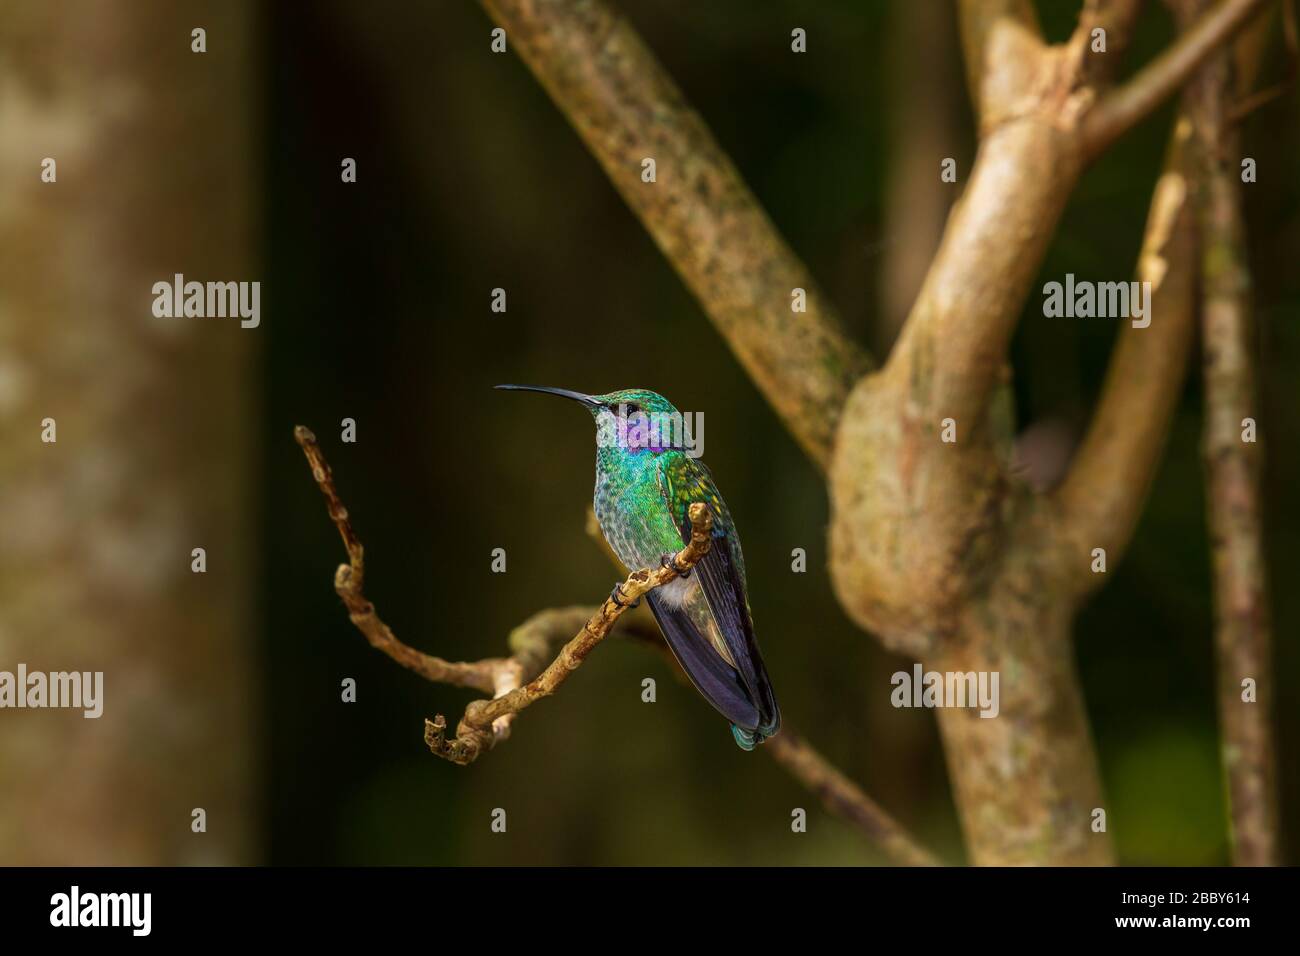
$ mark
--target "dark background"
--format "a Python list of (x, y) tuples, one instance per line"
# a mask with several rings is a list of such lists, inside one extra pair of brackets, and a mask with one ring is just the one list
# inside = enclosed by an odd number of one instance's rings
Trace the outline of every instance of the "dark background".
[[(405, 642), (452, 659), (501, 655), (510, 629), (542, 607), (601, 600), (618, 575), (583, 529), (592, 486), (593, 428), (578, 407), (491, 391), (508, 380), (599, 392), (636, 385), (666, 393), (680, 409), (705, 412), (707, 458), (742, 532), (758, 633), (788, 721), (947, 859), (961, 860), (959, 832), (932, 714), (889, 706), (890, 673), (911, 667), (855, 628), (835, 604), (825, 571), (827, 503), (823, 485), (649, 238), (516, 55), (489, 52), (490, 19), (471, 1), (345, 3), (270, 4), (264, 15), (266, 153), (260, 481), (262, 682), (266, 718), (264, 856), (275, 863), (592, 864), (880, 863), (882, 856), (762, 754), (737, 750), (724, 722), (645, 648), (609, 641), (557, 695), (521, 716), (511, 740), (467, 770), (433, 759), (422, 742), (423, 718), (442, 711), (455, 723), (468, 692), (424, 682), (364, 645), (330, 586), (343, 551), (291, 433), (299, 422), (317, 430), (368, 553), (368, 597)], [(955, 197), (972, 161), (973, 137), (948, 3), (919, 36), (905, 33), (899, 3), (620, 2), (861, 341), (888, 342), (885, 272), (900, 235), (887, 212), (893, 184), (907, 164), (957, 159), (959, 184), (933, 184)], [(1111, 828), (1123, 863), (1227, 863), (1225, 812), (1216, 730), (1198, 368), (1192, 368), (1167, 452), (1131, 550), (1077, 622), (1078, 659), (1103, 773)], [(1300, 281), (1296, 99), (1294, 91), (1250, 117), (1244, 151), (1258, 160), (1259, 183), (1245, 187), (1254, 275), (1279, 701), (1279, 765), (1286, 818), (1295, 820), (1300, 791), (1295, 761), (1300, 714), (1287, 678), (1297, 673), (1298, 415)], [(1038, 280), (1130, 278), (1173, 107), (1125, 137), (1080, 182)], [(1031, 292), (1014, 350), (1020, 421), (1070, 436), (1086, 425), (1117, 326), (1109, 320), (1044, 319), (1038, 291)], [(943, 153), (908, 155), (901, 131), (933, 109), (952, 116)], [(1150, 3), (1127, 62), (1130, 70), (1168, 42), (1173, 28), (1161, 4)], [(1050, 40), (1069, 35), (1076, 4), (1040, 4)], [(918, 69), (944, 79), (938, 103), (908, 80)], [(808, 833), (790, 833), (791, 808), (809, 809)], [(790, 53), (792, 27), (808, 30), (809, 53)], [(341, 158), (357, 159), (358, 183), (340, 183)], [(790, 573), (791, 548), (807, 549), (808, 573)], [(340, 680), (357, 679), (358, 703), (340, 703)], [(508, 573), (490, 573), (491, 549), (507, 549)], [(641, 703), (641, 679), (658, 679), (658, 703)], [(342, 418), (357, 420), (357, 444), (339, 443)], [(490, 312), (490, 291), (507, 289), (508, 313)], [(508, 833), (489, 831), (495, 807), (508, 810)]]

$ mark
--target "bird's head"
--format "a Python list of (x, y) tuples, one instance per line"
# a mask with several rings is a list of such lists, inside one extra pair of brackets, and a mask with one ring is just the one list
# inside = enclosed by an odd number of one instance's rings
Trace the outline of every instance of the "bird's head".
[(683, 421), (681, 413), (662, 395), (646, 389), (625, 389), (603, 394), (591, 395), (561, 388), (523, 385), (497, 385), (497, 389), (540, 392), (571, 399), (587, 407), (596, 423), (598, 444), (602, 447), (611, 447), (628, 453), (649, 452), (657, 453), (682, 447)]

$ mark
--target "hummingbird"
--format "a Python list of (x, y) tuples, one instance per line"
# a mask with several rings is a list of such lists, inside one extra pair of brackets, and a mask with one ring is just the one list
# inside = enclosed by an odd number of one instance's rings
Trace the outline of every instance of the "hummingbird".
[[(690, 540), (689, 506), (697, 501), (707, 504), (712, 516), (712, 544), (705, 557), (686, 574), (645, 595), (666, 642), (694, 686), (714, 708), (731, 722), (733, 738), (746, 751), (779, 731), (780, 714), (754, 632), (741, 545), (731, 515), (706, 465), (697, 457), (689, 456), (683, 442), (682, 415), (663, 395), (644, 389), (627, 389), (594, 396), (561, 388), (521, 385), (497, 385), (498, 389), (540, 392), (573, 400), (588, 408), (597, 426), (596, 474), (593, 505), (596, 517), (606, 541), (629, 572), (669, 561)], [(617, 585), (612, 597), (619, 602)]]

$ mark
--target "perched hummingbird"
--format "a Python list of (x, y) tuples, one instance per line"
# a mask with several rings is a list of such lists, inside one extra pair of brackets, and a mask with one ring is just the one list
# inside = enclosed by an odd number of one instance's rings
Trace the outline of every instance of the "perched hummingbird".
[[(660, 564), (675, 555), (690, 538), (689, 506), (697, 501), (707, 504), (713, 516), (713, 543), (707, 554), (688, 574), (650, 592), (646, 598), (670, 648), (696, 688), (731, 724), (734, 739), (746, 751), (779, 731), (780, 715), (753, 630), (741, 547), (732, 519), (707, 467), (697, 458), (688, 456), (680, 439), (682, 416), (666, 398), (650, 390), (628, 389), (601, 395), (589, 395), (565, 389), (501, 384), (500, 389), (543, 392), (575, 400), (588, 408), (596, 422), (598, 433), (594, 510), (605, 539), (629, 571)], [(676, 423), (675, 436), (668, 430), (661, 423)]]

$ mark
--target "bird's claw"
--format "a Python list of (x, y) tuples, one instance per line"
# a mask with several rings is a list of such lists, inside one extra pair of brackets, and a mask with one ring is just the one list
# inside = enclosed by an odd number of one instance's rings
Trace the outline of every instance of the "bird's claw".
[(684, 579), (689, 578), (694, 568), (689, 568), (682, 570), (677, 567), (676, 558), (676, 554), (666, 553), (661, 556), (661, 567), (670, 568), (677, 572), (679, 578)]
[(621, 582), (615, 584), (611, 592), (610, 597), (614, 604), (620, 607), (627, 608), (635, 608), (639, 606), (641, 602), (639, 598), (635, 600), (630, 604), (621, 599), (622, 593)]

